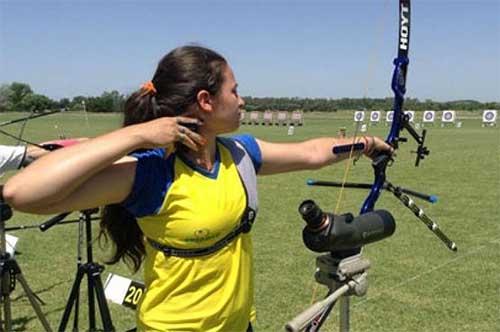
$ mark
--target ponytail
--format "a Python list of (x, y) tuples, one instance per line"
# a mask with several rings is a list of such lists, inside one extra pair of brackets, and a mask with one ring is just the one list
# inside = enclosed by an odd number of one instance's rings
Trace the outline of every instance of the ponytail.
[(143, 234), (137, 223), (135, 217), (122, 206), (119, 204), (112, 204), (104, 207), (101, 216), (99, 239), (101, 243), (106, 245), (110, 237), (113, 244), (113, 250), (112, 257), (104, 263), (108, 264), (115, 264), (121, 260), (135, 272), (139, 270), (145, 254), (145, 249), (143, 239)]

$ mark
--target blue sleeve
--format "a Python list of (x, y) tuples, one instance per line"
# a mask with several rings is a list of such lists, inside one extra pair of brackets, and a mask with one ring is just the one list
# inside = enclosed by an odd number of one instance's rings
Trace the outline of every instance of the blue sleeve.
[(242, 144), (249, 154), (254, 166), (256, 172), (258, 175), (262, 162), (262, 157), (260, 148), (254, 137), (248, 134), (240, 134), (242, 135), (237, 135), (230, 137)]
[(165, 151), (162, 149), (154, 149), (152, 150), (146, 150), (139, 152), (133, 153), (132, 156), (137, 158), (137, 163), (135, 177), (133, 187), (130, 195), (120, 204), (123, 206), (136, 217), (142, 217), (156, 214), (160, 208), (166, 195), (167, 191), (173, 180), (174, 166), (173, 168), (174, 153), (165, 159)]

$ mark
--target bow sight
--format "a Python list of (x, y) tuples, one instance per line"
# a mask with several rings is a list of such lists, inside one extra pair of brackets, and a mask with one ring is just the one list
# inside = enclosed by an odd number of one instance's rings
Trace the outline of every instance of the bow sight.
[[(416, 157), (415, 166), (418, 167), (421, 159), (422, 160), (430, 154), (430, 150), (424, 145), (426, 136), (426, 129), (423, 129), (420, 136), (416, 131), (410, 124), (410, 116), (407, 114), (402, 114), (403, 117), (402, 122), (402, 127), (408, 131), (415, 140), (417, 144), (417, 150), (411, 152), (416, 153)], [(398, 141), (406, 143), (407, 139), (403, 137), (398, 137)]]

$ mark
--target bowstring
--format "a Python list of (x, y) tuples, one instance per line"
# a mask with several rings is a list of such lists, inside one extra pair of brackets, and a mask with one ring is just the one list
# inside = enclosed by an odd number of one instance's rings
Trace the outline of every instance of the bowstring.
[[(356, 159), (353, 159), (354, 151), (354, 145), (356, 142), (361, 124), (361, 122), (356, 122), (352, 139), (352, 144), (347, 161), (345, 162), (343, 178), (339, 193), (337, 196), (336, 205), (334, 210), (334, 214), (338, 214), (341, 207), (342, 199), (344, 198), (345, 186), (347, 182), (351, 168), (351, 165), (355, 164)], [(381, 42), (379, 41), (373, 43), (372, 50), (370, 54), (368, 65), (368, 73), (367, 78), (364, 82), (364, 95), (363, 99), (366, 99), (368, 95), (369, 84), (368, 82), (373, 80), (375, 70), (374, 70), (376, 63), (376, 47)], [(376, 24), (378, 29), (375, 29), (375, 36), (381, 36), (382, 37), (385, 30), (385, 26), (383, 18), (383, 15), (380, 15)], [(314, 283), (310, 305), (312, 305), (316, 300), (319, 285), (318, 283)], [(382, 11), (385, 12), (388, 7), (388, 1), (383, 1), (384, 7)]]
[[(377, 38), (381, 39), (385, 30), (386, 24), (384, 24), (383, 15), (380, 15), (375, 25), (376, 27), (374, 34), (375, 38), (371, 48), (368, 64), (367, 75), (364, 81), (364, 90), (363, 99), (366, 99), (368, 95), (368, 91), (371, 85), (369, 82), (373, 82), (377, 57), (377, 53), (376, 51), (381, 42)], [(355, 163), (357, 159), (353, 159), (354, 152), (354, 145), (356, 142), (361, 125), (361, 121), (356, 123), (355, 129), (353, 134), (352, 145), (350, 150), (348, 159), (344, 168), (344, 175), (337, 199), (334, 214), (338, 214), (341, 207), (341, 202), (344, 196), (345, 183), (347, 183), (348, 178), (351, 168)], [(388, 1), (384, 1), (383, 5), (382, 13), (387, 11), (388, 6)], [(353, 162), (349, 162), (351, 159)], [(366, 145), (368, 142), (365, 142)]]
[(22, 123), (20, 131), (17, 138), (17, 142), (16, 145), (20, 145), (20, 144), (22, 140), (22, 136), (23, 138), (25, 128), (27, 123), (29, 119), (33, 119), (32, 118), (35, 113), (35, 112), (33, 109), (30, 113), (30, 115), (26, 118), (25, 119)]

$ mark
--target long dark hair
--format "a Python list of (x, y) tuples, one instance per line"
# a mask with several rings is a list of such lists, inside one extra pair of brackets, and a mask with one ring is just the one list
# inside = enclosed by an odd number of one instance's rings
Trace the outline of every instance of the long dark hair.
[[(173, 50), (161, 59), (152, 80), (156, 93), (144, 93), (143, 89), (136, 91), (129, 96), (125, 103), (123, 126), (146, 122), (157, 118), (177, 116), (186, 113), (189, 106), (196, 102), (197, 94), (200, 90), (206, 90), (213, 95), (217, 94), (223, 82), (223, 71), (227, 63), (223, 57), (210, 49), (198, 46), (183, 46)], [(99, 237), (106, 243), (109, 237), (114, 245), (114, 250), (108, 264), (114, 264), (122, 260), (135, 271), (139, 269), (145, 253), (143, 234), (137, 223), (136, 218), (120, 204), (112, 204), (104, 207), (101, 218), (101, 229)]]

